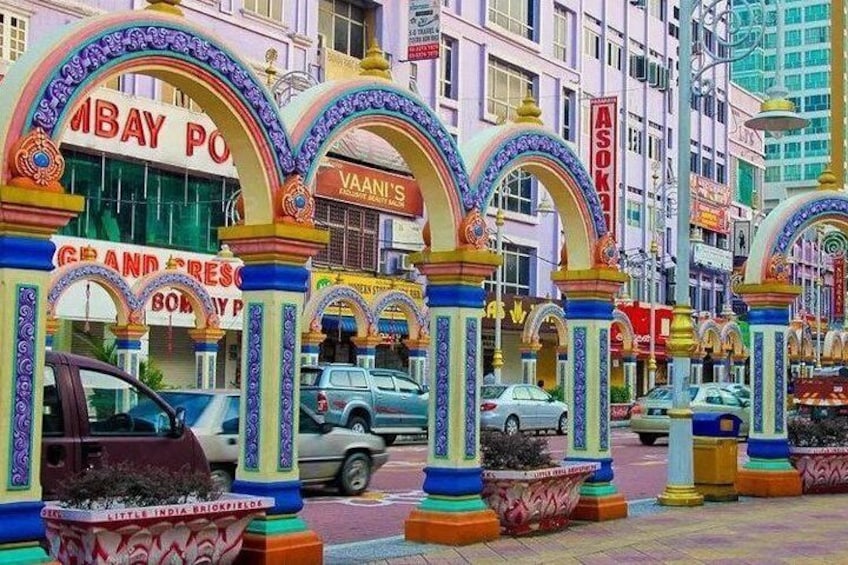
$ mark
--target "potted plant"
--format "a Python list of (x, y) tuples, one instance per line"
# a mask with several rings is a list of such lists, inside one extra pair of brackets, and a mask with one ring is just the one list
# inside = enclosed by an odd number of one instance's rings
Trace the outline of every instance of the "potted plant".
[(632, 408), (630, 386), (618, 386), (614, 385), (610, 387), (610, 420), (613, 422), (622, 422), (629, 421), (630, 417), (630, 413)]
[(838, 493), (848, 492), (848, 421), (841, 418), (811, 419), (798, 417), (788, 421), (788, 433), (790, 460), (792, 464), (801, 475), (803, 492), (807, 494)]
[(273, 499), (221, 493), (215, 489), (209, 474), (178, 472), (153, 467), (139, 468), (126, 463), (89, 470), (66, 481), (61, 487), (58, 500), (46, 503), (41, 515), (46, 527), (46, 536), (51, 556), (63, 564), (152, 563), (159, 564), (232, 563), (241, 551), (244, 532), (250, 521), (273, 505)]
[(489, 431), (481, 434), (481, 444), (483, 475), (483, 498), (489, 507), (499, 516), (502, 532), (512, 535), (520, 535), (538, 531), (552, 531), (562, 529), (568, 524), (571, 514), (578, 503), (580, 486), (601, 466), (597, 463), (554, 463), (547, 449), (546, 439), (520, 434), (509, 435), (499, 432)]

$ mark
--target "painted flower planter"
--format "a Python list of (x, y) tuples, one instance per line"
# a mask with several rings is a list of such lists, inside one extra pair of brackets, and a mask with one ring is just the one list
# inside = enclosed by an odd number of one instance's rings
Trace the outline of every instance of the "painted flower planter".
[(633, 405), (630, 403), (612, 403), (610, 406), (610, 420), (614, 422), (621, 421), (629, 421), (631, 410)]
[(567, 526), (572, 512), (578, 503), (580, 485), (601, 467), (599, 463), (566, 463), (559, 467), (530, 471), (483, 470), (483, 498), (491, 509), (499, 516), (502, 532), (511, 535), (521, 535), (538, 531), (554, 531), (562, 529)]
[(790, 462), (801, 475), (803, 492), (809, 494), (844, 493), (848, 492), (848, 447), (790, 447)]
[(66, 508), (48, 502), (41, 514), (46, 526), (46, 536), (52, 557), (63, 564), (89, 564), (94, 565), (118, 563), (135, 564), (232, 564), (241, 550), (244, 532), (250, 521), (275, 504), (271, 498), (226, 494), (216, 501), (135, 508), (100, 510), (85, 510)]

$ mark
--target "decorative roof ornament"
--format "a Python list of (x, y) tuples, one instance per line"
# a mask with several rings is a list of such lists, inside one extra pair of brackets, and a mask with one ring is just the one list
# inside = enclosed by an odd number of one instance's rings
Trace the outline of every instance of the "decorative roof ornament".
[(527, 94), (515, 111), (516, 113), (515, 123), (526, 123), (538, 125), (544, 125), (544, 124), (541, 118), (542, 111), (537, 104), (535, 99), (529, 90)]
[(180, 7), (181, 0), (147, 0), (149, 5), (146, 9), (181, 17), (184, 15)]
[(365, 58), (360, 62), (361, 76), (371, 76), (387, 80), (391, 80), (390, 65), (383, 52), (376, 40), (376, 38), (372, 38), (371, 43), (367, 51)]

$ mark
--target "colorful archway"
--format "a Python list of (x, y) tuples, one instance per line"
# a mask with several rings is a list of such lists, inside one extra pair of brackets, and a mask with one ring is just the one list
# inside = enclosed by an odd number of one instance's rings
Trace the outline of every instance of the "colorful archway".
[(522, 334), (522, 344), (531, 344), (539, 341), (539, 336), (542, 324), (549, 318), (556, 328), (559, 346), (565, 348), (568, 342), (567, 333), (567, 326), (564, 309), (559, 304), (552, 302), (547, 302), (534, 305), (530, 311), (525, 322)]
[(133, 287), (137, 305), (133, 318), (134, 323), (141, 323), (146, 305), (156, 292), (169, 288), (179, 291), (189, 302), (195, 315), (196, 329), (219, 328), (220, 321), (212, 298), (204, 286), (196, 279), (185, 273), (176, 271), (174, 266), (169, 266), (166, 270), (149, 274), (137, 280)]
[(822, 347), (822, 362), (828, 365), (838, 365), (842, 363), (843, 353), (843, 349), (842, 332), (838, 330), (829, 330), (825, 335)]
[(372, 310), (361, 294), (354, 288), (348, 285), (336, 284), (319, 290), (312, 295), (304, 308), (304, 321), (310, 332), (321, 332), (323, 317), (328, 314), (327, 309), (333, 304), (338, 302), (350, 308), (356, 322), (356, 335), (361, 338), (378, 334), (378, 330)]
[(625, 356), (632, 356), (636, 354), (635, 333), (632, 323), (628, 316), (622, 311), (616, 308), (613, 312), (613, 318), (612, 323), (618, 325), (620, 331), (623, 339), (622, 344), (622, 354)]
[(742, 356), (746, 354), (746, 349), (742, 332), (738, 324), (734, 321), (728, 321), (723, 324), (721, 328), (720, 339), (724, 348), (735, 356)]
[(55, 270), (52, 274), (48, 287), (47, 300), (47, 319), (56, 318), (56, 309), (63, 295), (70, 287), (79, 282), (90, 281), (100, 285), (112, 300), (116, 309), (116, 322), (119, 326), (128, 324), (132, 313), (137, 309), (137, 301), (134, 293), (121, 274), (116, 270), (108, 266), (85, 260), (83, 262), (70, 264)]
[(372, 318), (378, 323), (384, 311), (390, 307), (396, 307), (403, 313), (409, 325), (408, 338), (416, 341), (429, 336), (429, 322), (426, 309), (420, 308), (408, 294), (398, 290), (389, 289), (378, 294), (372, 299), (371, 308)]

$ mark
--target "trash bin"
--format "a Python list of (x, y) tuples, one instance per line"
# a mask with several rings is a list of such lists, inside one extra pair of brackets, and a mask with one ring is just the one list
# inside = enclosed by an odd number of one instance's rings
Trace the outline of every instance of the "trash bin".
[(737, 441), (741, 424), (741, 419), (731, 414), (705, 413), (693, 414), (693, 459), (695, 488), (703, 495), (706, 501), (738, 501), (738, 493), (734, 487), (737, 473)]

